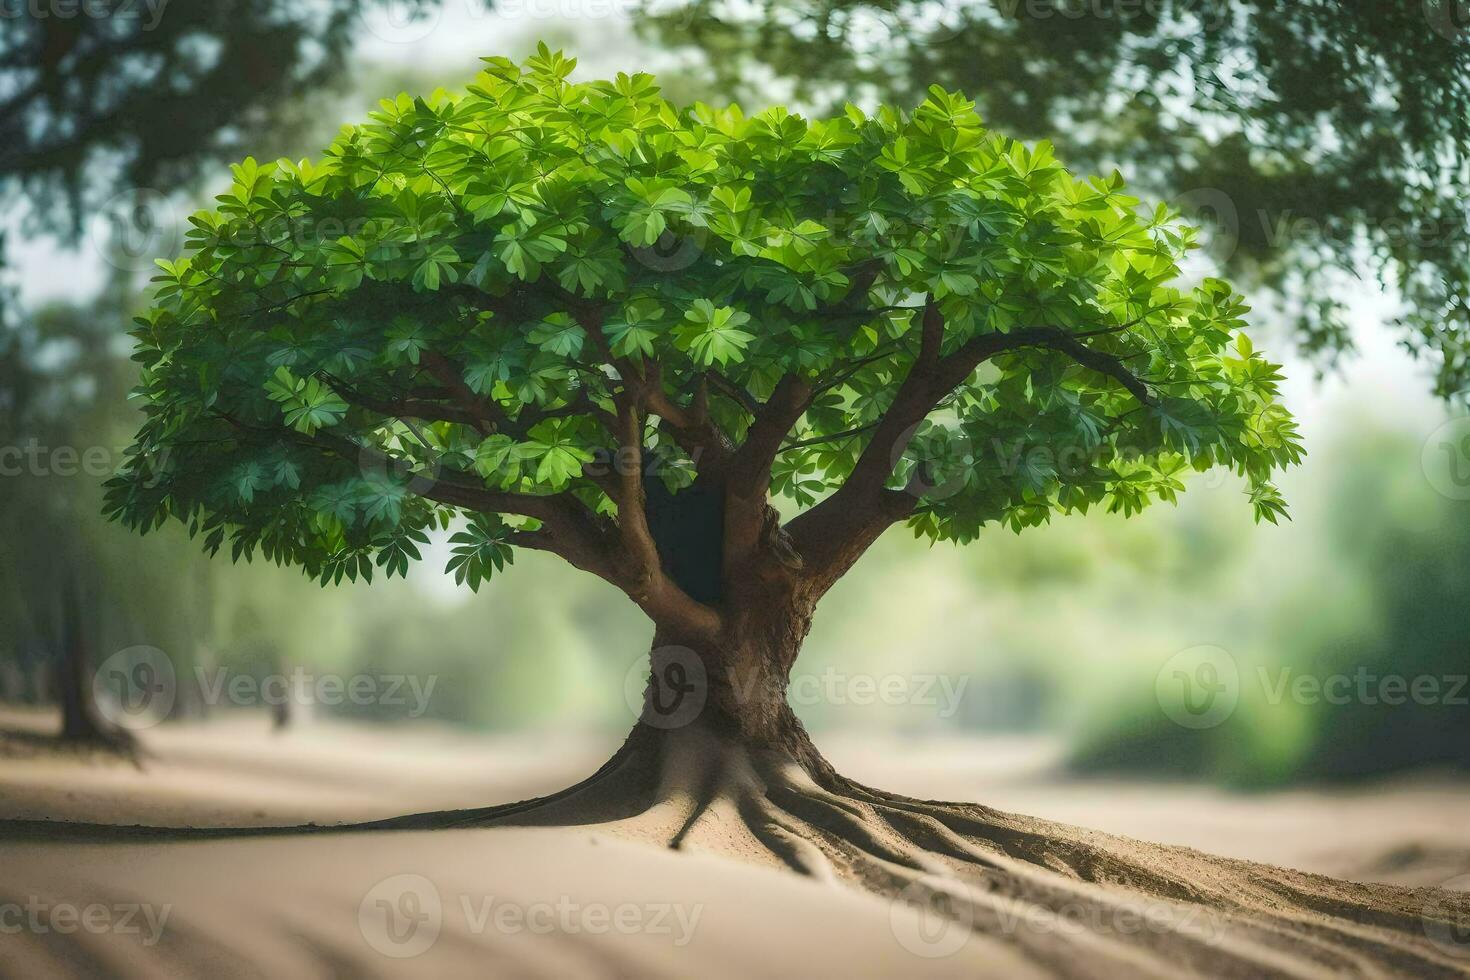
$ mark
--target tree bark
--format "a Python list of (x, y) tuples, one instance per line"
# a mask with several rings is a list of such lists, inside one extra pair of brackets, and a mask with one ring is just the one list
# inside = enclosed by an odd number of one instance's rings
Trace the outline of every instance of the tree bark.
[(76, 573), (72, 570), (62, 588), (60, 625), (58, 632), (60, 649), (55, 661), (56, 696), (61, 715), (60, 739), (68, 744), (99, 746), (123, 752), (132, 752), (136, 744), (129, 733), (108, 721), (97, 706), (94, 691), (94, 666), (88, 649), (79, 584)]

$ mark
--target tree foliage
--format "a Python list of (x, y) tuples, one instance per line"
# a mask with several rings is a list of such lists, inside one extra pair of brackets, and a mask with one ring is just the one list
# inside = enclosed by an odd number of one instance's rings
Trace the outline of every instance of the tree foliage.
[(1017, 0), (1013, 2), (898, 0), (732, 3), (721, 0), (691, 0), (644, 15), (644, 25), (668, 41), (702, 47), (723, 86), (776, 75), (792, 84), (798, 97), (821, 106), (853, 99), (912, 100), (936, 83), (970, 92), (987, 121), (1020, 137), (1053, 137), (1068, 160), (1084, 167), (1122, 166), (1132, 182), (1214, 223), (1228, 267), (1279, 291), (1304, 349), (1326, 361), (1351, 348), (1348, 297), (1358, 276), (1376, 276), (1400, 292), (1407, 306), (1396, 323), (1405, 345), (1435, 367), (1435, 389), (1445, 396), (1470, 387), (1470, 231), (1463, 202), (1470, 191), (1470, 25), (1454, 0), (1277, 3), (1264, 0)]
[[(1182, 285), (1179, 263), (1195, 236), (1166, 209), (1142, 210), (1117, 176), (1078, 179), (1057, 163), (1048, 144), (1027, 145), (987, 130), (965, 97), (935, 87), (917, 108), (807, 120), (778, 107), (748, 118), (737, 106), (674, 108), (647, 74), (573, 83), (573, 61), (543, 48), (523, 66), (493, 57), (465, 94), (387, 100), (368, 124), (346, 127), (321, 161), (242, 162), (216, 208), (193, 215), (189, 255), (161, 263), (156, 299), (136, 329), (145, 417), (128, 470), (110, 485), (109, 513), (142, 531), (178, 518), (212, 550), (298, 564), (323, 582), (405, 570), (433, 530), (467, 514), (450, 567), (473, 586), (503, 569), (520, 546), (548, 550), (623, 587), (655, 618), (690, 603), (659, 576), (644, 511), (645, 478), (676, 491), (696, 479), (726, 488), (726, 562), (738, 562), (783, 539), (825, 587), (884, 528), (900, 519), (930, 539), (969, 541), (988, 523), (1020, 528), (1098, 506), (1130, 515), (1155, 500), (1173, 500), (1189, 471), (1224, 465), (1244, 475), (1258, 516), (1274, 521), (1282, 506), (1270, 475), (1301, 456), (1294, 422), (1277, 400), (1278, 371), (1241, 332), (1247, 307), (1225, 281)], [(801, 513), (772, 535), (767, 494), (789, 498)]]

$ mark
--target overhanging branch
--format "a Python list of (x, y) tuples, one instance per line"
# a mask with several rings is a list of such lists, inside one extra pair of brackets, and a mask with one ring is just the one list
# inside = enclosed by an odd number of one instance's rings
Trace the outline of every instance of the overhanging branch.
[(1147, 382), (1132, 372), (1119, 357), (1091, 348), (1068, 331), (1049, 327), (1033, 327), (975, 337), (947, 356), (939, 356), (943, 338), (943, 317), (931, 299), (923, 314), (920, 352), (885, 414), (869, 427), (874, 432), (845, 483), (825, 500), (789, 521), (785, 529), (802, 560), (808, 585), (817, 594), (825, 592), (887, 527), (911, 514), (919, 499), (913, 492), (889, 490), (886, 484), (921, 422), (986, 360), (1004, 353), (1035, 347), (1059, 352), (1083, 367), (1115, 380), (1144, 405), (1156, 402)]

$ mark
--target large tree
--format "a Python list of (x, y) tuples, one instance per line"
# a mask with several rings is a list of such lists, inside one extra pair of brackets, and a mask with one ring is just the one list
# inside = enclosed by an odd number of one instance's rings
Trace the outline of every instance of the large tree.
[[(1269, 476), (1301, 456), (1294, 423), (1277, 399), (1278, 372), (1241, 333), (1246, 306), (1224, 281), (1182, 285), (1178, 263), (1193, 237), (1164, 210), (1142, 213), (1117, 178), (1075, 179), (1049, 152), (986, 131), (965, 98), (936, 88), (918, 109), (808, 121), (777, 108), (747, 119), (737, 107), (670, 106), (646, 74), (581, 84), (567, 80), (574, 63), (543, 48), (524, 67), (493, 57), (465, 95), (386, 101), (372, 123), (345, 130), (320, 163), (240, 164), (217, 209), (193, 216), (192, 254), (164, 265), (156, 300), (136, 330), (146, 415), (130, 470), (111, 485), (109, 512), (142, 531), (177, 518), (212, 549), (296, 564), (320, 581), (404, 572), (434, 528), (460, 526), (450, 567), (473, 587), (504, 570), (521, 548), (549, 552), (621, 589), (653, 621), (652, 677), (642, 716), (622, 750), (591, 779), (552, 797), (483, 811), (407, 818), (396, 827), (465, 822), (614, 822), (642, 814), (682, 847), (733, 819), (767, 857), (817, 875), (835, 867), (877, 888), (966, 897), (922, 872), (998, 869), (1014, 891), (1076, 896), (1076, 877), (1123, 875), (1143, 889), (1178, 899), (1178, 883), (1086, 838), (971, 806), (918, 803), (861, 786), (832, 771), (785, 701), (786, 681), (819, 600), (885, 530), (901, 522), (929, 538), (969, 543), (988, 525), (1021, 528), (1096, 507), (1133, 514), (1153, 500), (1173, 500), (1190, 470), (1235, 469), (1260, 517), (1274, 519), (1283, 507)], [(1221, 889), (1278, 895), (1297, 879), (1210, 865)], [(1374, 954), (1403, 965), (1430, 956), (1411, 944)]]
[[(776, 109), (746, 120), (737, 108), (674, 110), (645, 75), (586, 85), (567, 81), (572, 62), (544, 51), (523, 69), (494, 58), (466, 96), (387, 101), (373, 124), (347, 129), (320, 163), (241, 164), (218, 209), (193, 215), (192, 255), (164, 263), (156, 300), (137, 328), (146, 415), (132, 469), (111, 486), (111, 512), (142, 529), (175, 516), (216, 547), (297, 564), (322, 581), (405, 570), (432, 528), (467, 518), (451, 568), (476, 587), (525, 548), (551, 552), (623, 589), (656, 623), (661, 641), (691, 647), (711, 670), (716, 706), (753, 737), (792, 723), (788, 713), (767, 717), (817, 601), (885, 529), (902, 521), (931, 539), (971, 542), (987, 522), (1021, 528), (1098, 505), (1129, 514), (1181, 490), (1184, 473), (1221, 465), (1241, 472), (1259, 517), (1281, 511), (1271, 472), (1299, 458), (1294, 422), (1276, 399), (1278, 372), (1240, 333), (1246, 306), (1221, 280), (1182, 288), (1177, 264), (1193, 237), (1163, 210), (1141, 215), (1116, 178), (1075, 180), (1049, 153), (986, 132), (965, 99), (936, 89), (917, 110), (810, 122)], [(775, 697), (724, 701), (732, 671), (756, 674)], [(799, 512), (784, 523), (771, 498), (786, 497)]]
[(935, 83), (969, 92), (990, 124), (1022, 137), (1048, 136), (1073, 165), (1123, 169), (1134, 187), (1184, 208), (1215, 231), (1212, 253), (1232, 274), (1276, 295), (1304, 350), (1326, 364), (1353, 347), (1350, 312), (1358, 278), (1379, 278), (1405, 301), (1393, 324), (1402, 343), (1430, 367), (1435, 390), (1444, 396), (1470, 389), (1470, 228), (1463, 203), (1470, 190), (1470, 22), (1458, 0), (1303, 0), (1286, 4), (1272, 0), (765, 0), (688, 0), (676, 5), (650, 4), (641, 21), (668, 42), (701, 47), (721, 84), (770, 83), (772, 73), (809, 104), (913, 100)]

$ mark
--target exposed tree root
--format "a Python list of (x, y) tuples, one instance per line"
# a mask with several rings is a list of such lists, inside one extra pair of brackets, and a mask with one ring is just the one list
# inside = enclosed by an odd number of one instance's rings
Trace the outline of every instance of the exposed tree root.
[(697, 725), (671, 733), (640, 725), (618, 754), (592, 777), (554, 796), (501, 807), (420, 815), (365, 825), (370, 829), (522, 825), (597, 826), (598, 830), (676, 848), (784, 867), (817, 879), (862, 889), (923, 908), (934, 936), (912, 938), (916, 954), (942, 953), (956, 928), (1004, 938), (1042, 967), (1070, 976), (1177, 976), (1190, 973), (1219, 977), (1302, 976), (1470, 976), (1470, 944), (1450, 940), (1470, 917), (1470, 898), (1462, 894), (1351, 883), (1068, 827), (968, 804), (915, 800), (863, 786), (836, 774), (809, 745), (757, 748)]
[[(1044, 971), (1070, 977), (1165, 977), (1470, 976), (1470, 897), (1464, 893), (1359, 884), (1103, 834), (969, 804), (916, 800), (861, 785), (838, 774), (820, 757), (794, 719), (784, 743), (763, 745), (701, 724), (666, 732), (641, 723), (617, 754), (589, 778), (552, 796), (484, 809), (419, 814), (354, 826), (183, 831), (146, 828), (71, 827), (69, 836), (90, 840), (145, 836), (176, 838), (506, 826), (579, 826), (684, 851), (714, 854), (791, 870), (837, 887), (855, 887), (920, 909), (924, 930), (894, 935), (917, 955), (942, 955), (974, 933), (1005, 941)], [(69, 834), (57, 825), (10, 821), (6, 832), (55, 839)]]

